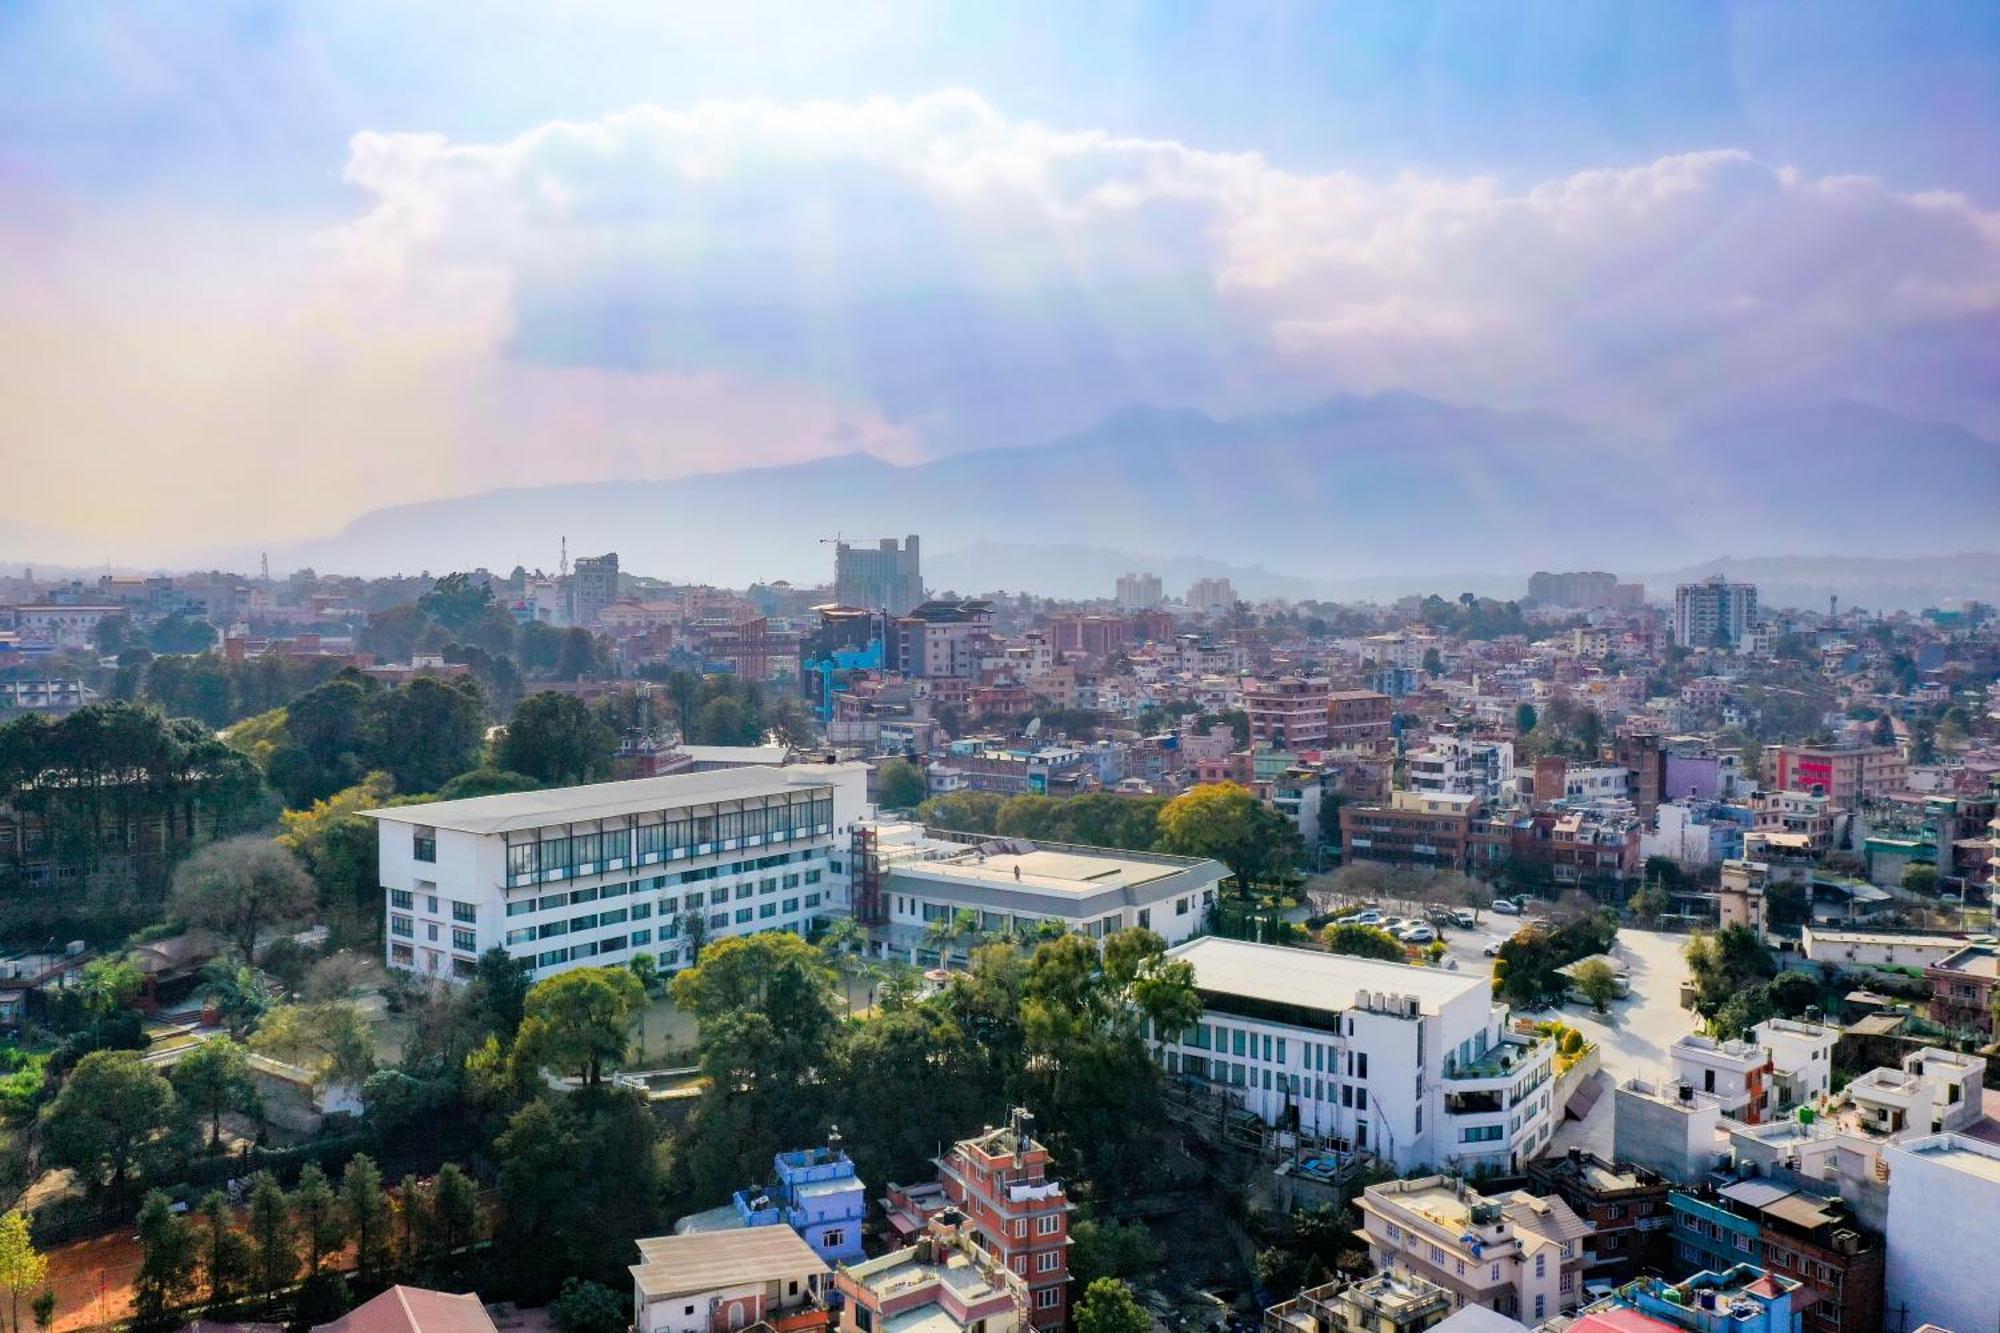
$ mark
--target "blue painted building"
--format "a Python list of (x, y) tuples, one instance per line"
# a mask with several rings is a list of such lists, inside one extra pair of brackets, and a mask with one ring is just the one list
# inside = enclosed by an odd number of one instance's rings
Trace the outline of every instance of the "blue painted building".
[(865, 1186), (835, 1136), (828, 1146), (775, 1154), (773, 1183), (737, 1191), (731, 1199), (743, 1227), (789, 1224), (831, 1267), (841, 1262), (857, 1262), (863, 1257), (861, 1230), (866, 1207)]

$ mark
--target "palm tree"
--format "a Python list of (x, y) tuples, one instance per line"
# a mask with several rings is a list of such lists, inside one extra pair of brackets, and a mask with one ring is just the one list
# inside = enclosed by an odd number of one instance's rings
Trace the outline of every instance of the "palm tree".
[(252, 1029), (270, 1007), (272, 996), (259, 975), (250, 967), (215, 963), (205, 969), (199, 992), (204, 999), (213, 1002), (233, 1036), (240, 1036)]

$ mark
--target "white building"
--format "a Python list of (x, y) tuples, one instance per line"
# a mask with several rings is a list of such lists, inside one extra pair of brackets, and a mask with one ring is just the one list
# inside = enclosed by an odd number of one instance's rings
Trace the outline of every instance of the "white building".
[(1675, 645), (1682, 648), (1718, 648), (1747, 650), (1749, 632), (1758, 622), (1756, 585), (1728, 582), (1719, 574), (1698, 583), (1677, 586), (1673, 626)]
[(1673, 1079), (1714, 1098), (1724, 1117), (1755, 1124), (1765, 1119), (1768, 1111), (1768, 1077), (1773, 1062), (1761, 1045), (1743, 1040), (1720, 1041), (1698, 1034), (1683, 1034), (1668, 1050)]
[(1552, 1103), (1553, 1042), (1509, 1030), (1506, 1007), (1494, 1004), (1486, 977), (1209, 936), (1194, 939), (1169, 951), (1193, 966), (1205, 1008), (1199, 1024), (1160, 1048), (1168, 1075), (1207, 1086), (1271, 1123), (1375, 1154), (1401, 1170), (1427, 1165), (1519, 1167), (1546, 1147), (1562, 1111)]
[(1407, 790), (1426, 795), (1470, 796), (1493, 805), (1512, 792), (1515, 774), (1514, 753), (1512, 742), (1477, 740), (1446, 734), (1433, 735), (1423, 747), (1408, 754), (1405, 766)]
[(787, 1224), (639, 1239), (640, 1264), (633, 1265), (635, 1333), (735, 1333), (755, 1325), (773, 1326), (808, 1311), (820, 1311), (819, 1328), (825, 1325), (824, 1294), (832, 1288), (826, 1262)]
[(979, 935), (1032, 934), (1048, 921), (1094, 940), (1127, 928), (1150, 928), (1172, 946), (1200, 930), (1228, 868), (1213, 860), (1065, 845), (1040, 846), (1028, 839), (939, 834), (914, 823), (872, 824), (873, 854), (886, 924), (870, 926), (870, 938), (877, 951), (891, 955), (967, 955), (980, 941), (972, 935), (942, 941), (933, 923), (958, 921), (968, 911), (979, 920)]
[(578, 966), (622, 963), (643, 950), (671, 969), (691, 962), (694, 941), (778, 929), (804, 933), (815, 919), (847, 911), (845, 864), (851, 828), (866, 815), (865, 765), (854, 763), (739, 768), (386, 808), (367, 812), (379, 825), (379, 871), (388, 917), (386, 956), (390, 967), (443, 977), (470, 977), (479, 954), (496, 946), (532, 963), (541, 978)]
[(1880, 1135), (1951, 1133), (1971, 1126), (1983, 1118), (1983, 1077), (1986, 1065), (1984, 1058), (1927, 1046), (1905, 1056), (1900, 1069), (1876, 1068), (1852, 1080), (1844, 1090), (1864, 1131)]
[(1379, 1272), (1410, 1274), (1449, 1290), (1457, 1308), (1478, 1307), (1538, 1324), (1580, 1306), (1588, 1239), (1595, 1231), (1559, 1197), (1538, 1198), (1521, 1191), (1485, 1198), (1462, 1180), (1435, 1175), (1368, 1186), (1357, 1202), (1371, 1261)]
[(1993, 1241), (2000, 1236), (2000, 1145), (1956, 1134), (1941, 1134), (1885, 1145), (1881, 1154), (1889, 1185), (1886, 1228), (1885, 1326), (1915, 1327), (1926, 1322), (1950, 1329), (1981, 1329), (1993, 1324), (1997, 1305)]
[(1840, 1034), (1838, 1027), (1775, 1017), (1752, 1028), (1751, 1041), (1766, 1052), (1771, 1061), (1770, 1107), (1774, 1111), (1815, 1103), (1831, 1094), (1832, 1054)]

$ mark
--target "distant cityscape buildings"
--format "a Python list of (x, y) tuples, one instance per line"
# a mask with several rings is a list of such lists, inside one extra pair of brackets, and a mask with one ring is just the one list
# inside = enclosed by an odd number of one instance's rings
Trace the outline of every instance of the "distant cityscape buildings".
[(1229, 579), (1217, 577), (1197, 579), (1190, 586), (1185, 599), (1189, 610), (1197, 612), (1204, 612), (1229, 609), (1238, 598)]
[(836, 540), (834, 597), (838, 604), (870, 610), (882, 610), (897, 616), (908, 614), (926, 599), (920, 568), (919, 538), (912, 533), (899, 543), (893, 538), (881, 538), (873, 548)]
[(1116, 584), (1116, 602), (1121, 610), (1145, 610), (1158, 606), (1163, 600), (1163, 590), (1161, 578), (1151, 573), (1128, 573), (1118, 577)]
[(1746, 647), (1751, 629), (1758, 623), (1756, 585), (1731, 582), (1718, 573), (1699, 583), (1681, 584), (1676, 589), (1673, 623), (1674, 644), (1682, 649), (1713, 648), (1740, 650)]

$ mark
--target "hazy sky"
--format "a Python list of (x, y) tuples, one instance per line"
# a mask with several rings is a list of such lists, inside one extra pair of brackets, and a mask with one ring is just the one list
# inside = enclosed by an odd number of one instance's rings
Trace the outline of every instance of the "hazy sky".
[(1558, 408), (1619, 431), (1651, 431), (1747, 403), (1849, 396), (2000, 436), (2000, 4), (1893, 4), (1200, 4), (318, 3), (86, 4), (0, 3), (0, 558), (166, 560), (181, 552), (324, 532), (377, 505), (513, 485), (661, 476), (867, 449), (897, 460), (1055, 437), (1136, 399), (1244, 412), (1399, 386), (1466, 403)]

